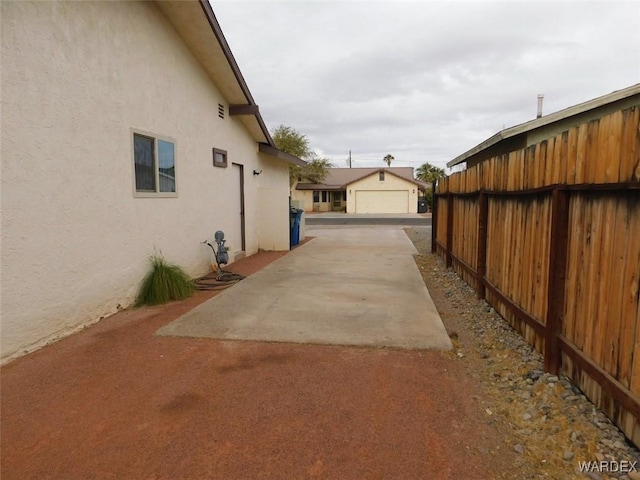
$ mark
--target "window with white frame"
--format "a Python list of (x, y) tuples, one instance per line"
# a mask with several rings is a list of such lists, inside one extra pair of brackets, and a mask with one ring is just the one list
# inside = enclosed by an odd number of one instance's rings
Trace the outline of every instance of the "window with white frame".
[(134, 168), (135, 178), (135, 193), (139, 196), (175, 196), (176, 191), (176, 172), (175, 145), (174, 141), (134, 132), (133, 137)]

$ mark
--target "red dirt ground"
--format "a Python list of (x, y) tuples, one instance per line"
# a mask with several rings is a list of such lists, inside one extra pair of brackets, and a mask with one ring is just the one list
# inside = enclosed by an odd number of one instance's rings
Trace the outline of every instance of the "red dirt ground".
[[(159, 307), (126, 310), (1, 368), (1, 475), (3, 480), (36, 478), (77, 479), (265, 479), (318, 478), (343, 479), (474, 479), (517, 478), (517, 472), (509, 470), (514, 457), (496, 427), (486, 423), (477, 385), (464, 366), (450, 353), (161, 337), (153, 332), (217, 292), (201, 292), (188, 300)], [(266, 252), (237, 261), (230, 270), (245, 274), (253, 273), (285, 253)]]

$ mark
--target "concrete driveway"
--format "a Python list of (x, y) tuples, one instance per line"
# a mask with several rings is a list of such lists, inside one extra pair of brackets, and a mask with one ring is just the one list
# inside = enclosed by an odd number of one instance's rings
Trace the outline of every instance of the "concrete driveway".
[(400, 226), (336, 227), (307, 227), (307, 236), (316, 237), (255, 274), (207, 301), (158, 331), (159, 335), (262, 341), (372, 346), (417, 349), (451, 349), (452, 345), (412, 256), (417, 251)]

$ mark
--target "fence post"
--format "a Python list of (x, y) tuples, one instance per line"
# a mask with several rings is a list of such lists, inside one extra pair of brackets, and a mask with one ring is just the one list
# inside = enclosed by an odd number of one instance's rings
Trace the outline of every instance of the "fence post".
[(437, 234), (437, 226), (438, 204), (438, 198), (436, 194), (436, 187), (437, 181), (432, 181), (432, 223), (431, 246), (431, 252), (435, 254), (437, 250), (436, 246)]
[(486, 252), (487, 246), (488, 201), (487, 195), (484, 191), (480, 191), (478, 201), (478, 229), (477, 272), (476, 289), (477, 297), (481, 299), (485, 299)]
[(452, 193), (448, 191), (447, 196), (447, 221), (446, 252), (446, 267), (449, 268), (452, 266), (452, 253), (453, 231), (453, 210), (454, 198)]
[(553, 190), (551, 208), (550, 250), (548, 276), (547, 309), (544, 356), (544, 369), (553, 374), (558, 374), (561, 361), (560, 348), (558, 340), (562, 324), (565, 301), (566, 264), (567, 258), (568, 238), (569, 202), (568, 190), (557, 187)]

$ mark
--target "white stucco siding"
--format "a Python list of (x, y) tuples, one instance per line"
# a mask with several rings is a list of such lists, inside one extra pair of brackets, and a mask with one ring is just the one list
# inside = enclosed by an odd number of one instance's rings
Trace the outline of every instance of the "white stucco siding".
[[(289, 250), (289, 170), (288, 165), (273, 158), (265, 155), (261, 155), (258, 169), (263, 171), (258, 175), (253, 175), (252, 171), (248, 172), (248, 180), (255, 183), (257, 190), (257, 205), (255, 226), (261, 233), (257, 247), (262, 250), (268, 251)], [(278, 215), (273, 214), (278, 211)]]
[[(201, 243), (219, 229), (229, 229), (237, 209), (228, 204), (238, 186), (231, 163), (243, 163), (245, 172), (246, 252), (255, 253), (262, 242), (279, 249), (288, 248), (288, 230), (281, 232), (275, 227), (260, 231), (271, 215), (271, 225), (287, 225), (289, 213), (286, 209), (288, 181), (281, 182), (286, 165), (260, 160), (255, 141), (235, 117), (218, 118), (218, 103), (227, 104), (155, 3), (141, 2), (0, 2), (2, 27), (2, 150), (1, 355), (4, 360), (130, 304), (147, 269), (148, 257), (157, 251), (195, 276), (208, 270), (212, 251)], [(135, 130), (175, 140), (177, 192), (176, 198), (135, 198), (131, 132)], [(284, 210), (267, 211), (261, 204), (260, 181), (272, 181), (273, 196), (283, 195)], [(212, 166), (212, 147), (228, 151), (228, 169)], [(235, 250), (241, 239), (229, 231), (228, 244)], [(254, 167), (264, 171), (257, 180), (252, 174)]]
[(380, 181), (379, 174), (377, 173), (352, 183), (347, 186), (347, 213), (417, 213), (418, 190), (416, 185), (410, 182), (389, 173), (385, 173), (384, 180)]

